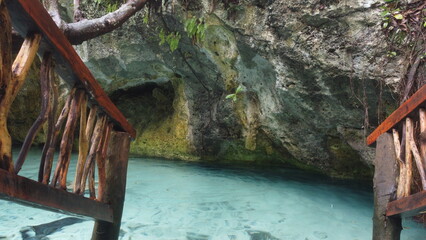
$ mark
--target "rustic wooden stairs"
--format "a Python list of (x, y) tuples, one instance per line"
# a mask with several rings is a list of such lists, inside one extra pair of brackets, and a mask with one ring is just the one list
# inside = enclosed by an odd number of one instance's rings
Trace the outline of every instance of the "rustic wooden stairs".
[[(38, 0), (0, 0), (0, 131), (0, 198), (43, 209), (94, 219), (95, 223), (92, 239), (118, 239), (125, 193), (128, 155), (130, 140), (135, 137), (136, 132), (123, 115), (111, 101), (82, 61), (72, 46)], [(42, 108), (39, 116), (30, 129), (16, 160), (12, 159), (10, 136), (7, 129), (7, 116), (13, 101), (23, 84), (30, 67), (37, 54), (42, 58), (40, 77), (42, 96)], [(41, 157), (38, 182), (18, 174), (23, 166), (29, 149), (37, 133), (46, 121), (48, 128), (46, 142)], [(69, 85), (69, 94), (62, 111), (57, 113), (58, 99), (58, 89), (54, 71)], [(78, 138), (79, 148), (76, 172), (72, 189), (69, 189), (68, 174), (71, 158), (71, 152), (75, 138)], [(12, 26), (24, 39), (21, 49), (12, 64)], [(54, 154), (59, 150), (58, 157), (54, 168)], [(96, 189), (95, 171), (98, 184)], [(88, 184), (89, 193), (85, 192)]]

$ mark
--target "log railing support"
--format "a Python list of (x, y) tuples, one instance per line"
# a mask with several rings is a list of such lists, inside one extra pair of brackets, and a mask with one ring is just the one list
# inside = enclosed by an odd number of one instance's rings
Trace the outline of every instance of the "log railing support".
[[(96, 219), (92, 239), (116, 240), (119, 236), (125, 193), (127, 166), (130, 139), (136, 137), (136, 132), (118, 109), (111, 101), (70, 44), (38, 0), (18, 0), (12, 1), (0, 0), (0, 175), (0, 198), (52, 211), (66, 212)], [(12, 160), (11, 145), (11, 138), (7, 128), (7, 119), (11, 105), (23, 85), (29, 70), (37, 53), (43, 54), (41, 77), (42, 107), (39, 115), (29, 131), (16, 161)], [(38, 183), (18, 174), (25, 161), (28, 152), (37, 134), (47, 121), (48, 131), (39, 167)], [(67, 179), (72, 147), (77, 136), (79, 141), (79, 153), (73, 192), (68, 191)], [(55, 65), (60, 69), (59, 74), (71, 90), (60, 114), (57, 119), (58, 91), (54, 70)], [(14, 28), (25, 40), (14, 62), (12, 56), (12, 23)], [(59, 155), (51, 178), (55, 152), (60, 139)], [(88, 181), (90, 197), (85, 196), (86, 181)], [(98, 183), (96, 187), (95, 174), (97, 169)]]
[(40, 80), (42, 99), (41, 107), (41, 111), (39, 115), (36, 120), (31, 127), (24, 141), (17, 159), (15, 165), (15, 172), (17, 175), (23, 165), (29, 150), (38, 132), (44, 123), (48, 120), (49, 112), (52, 106), (50, 105), (52, 101), (51, 98), (52, 97), (51, 90), (53, 87), (52, 81), (53, 81), (51, 72), (53, 67), (52, 56), (50, 52), (45, 52), (43, 57), (41, 69), (40, 74)]
[(31, 34), (27, 36), (16, 58), (12, 65), (12, 46), (11, 21), (4, 1), (0, 1), (0, 28), (1, 32), (0, 41), (0, 121), (0, 168), (7, 170), (10, 172), (14, 172), (14, 168), (11, 153), (11, 139), (7, 127), (7, 119), (10, 108), (16, 96), (23, 85), (29, 69), (36, 55), (41, 39), (41, 34)]
[(1, 31), (0, 40), (0, 137), (0, 168), (4, 169), (12, 173), (14, 170), (12, 159), (11, 150), (11, 139), (7, 127), (7, 120), (8, 108), (6, 108), (5, 104), (7, 96), (6, 94), (9, 83), (11, 81), (12, 75), (11, 69), (12, 63), (12, 31), (11, 20), (6, 7), (4, 0), (0, 0), (0, 33)]
[(63, 126), (62, 126), (67, 117), (69, 113), (71, 102), (74, 97), (77, 88), (73, 88), (70, 92), (63, 108), (59, 117), (54, 127), (54, 130), (53, 135), (50, 142), (46, 142), (45, 145), (48, 145), (43, 148), (42, 159), (41, 161), (44, 161), (43, 177), (42, 181), (44, 184), (48, 184), (50, 178), (53, 161), (55, 151), (55, 147), (57, 143), (58, 138)]
[(376, 148), (374, 184), (374, 205), (373, 228), (373, 240), (400, 240), (400, 233), (402, 229), (401, 224), (401, 218), (397, 217), (386, 217), (386, 209), (389, 202), (395, 199), (397, 182), (396, 181), (398, 174), (398, 169), (396, 161), (395, 162), (396, 156), (394, 149), (394, 143), (392, 134), (388, 133), (384, 133), (378, 138)]
[(129, 147), (130, 143), (130, 138), (129, 133), (112, 131), (107, 152), (105, 167), (106, 169), (106, 184), (100, 201), (111, 205), (113, 212), (113, 222), (111, 223), (99, 220), (96, 220), (92, 236), (92, 240), (114, 240), (118, 239), (120, 230), (123, 207), (125, 197), (126, 179)]

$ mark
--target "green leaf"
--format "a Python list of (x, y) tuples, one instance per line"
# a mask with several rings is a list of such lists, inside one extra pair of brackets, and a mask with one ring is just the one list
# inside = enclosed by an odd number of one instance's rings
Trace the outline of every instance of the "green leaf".
[(226, 99), (235, 98), (236, 96), (235, 92), (234, 94), (230, 94), (226, 96)]
[(167, 41), (169, 45), (171, 52), (173, 52), (178, 48), (179, 42), (181, 38), (180, 33), (178, 32), (176, 33), (170, 33), (167, 37)]
[(426, 20), (423, 24), (423, 27), (426, 27)]
[(117, 3), (111, 4), (113, 3), (109, 3), (107, 6), (107, 12), (113, 12), (117, 10), (118, 9), (118, 5)]
[(394, 51), (388, 51), (387, 56), (389, 57), (393, 57), (397, 56), (397, 53)]
[(389, 3), (393, 2), (395, 0), (384, 0), (384, 2)]
[(388, 16), (390, 13), (389, 11), (385, 10), (380, 13), (382, 17)]
[(148, 24), (149, 22), (149, 15), (147, 12), (144, 16), (143, 21), (144, 24)]
[(184, 24), (184, 28), (188, 35), (188, 37), (192, 39), (194, 43), (195, 42), (200, 42), (204, 39), (206, 27), (205, 25), (204, 18), (197, 18), (194, 16), (191, 18), (186, 20)]
[(196, 27), (196, 22), (197, 20), (194, 15), (194, 17), (192, 17), (192, 18), (185, 21), (185, 30), (188, 34), (188, 36), (192, 38), (195, 35), (197, 26)]
[(238, 86), (235, 93), (237, 94), (238, 93), (242, 91), (242, 86), (240, 86), (242, 85)]
[(403, 19), (403, 15), (398, 13), (399, 14), (395, 14), (394, 17), (394, 18), (398, 20), (402, 20)]
[(383, 24), (383, 28), (387, 28), (389, 23), (388, 22), (384, 22)]
[(164, 44), (166, 41), (165, 32), (164, 34), (164, 29), (161, 29), (159, 35), (160, 40), (159, 44), (160, 46)]

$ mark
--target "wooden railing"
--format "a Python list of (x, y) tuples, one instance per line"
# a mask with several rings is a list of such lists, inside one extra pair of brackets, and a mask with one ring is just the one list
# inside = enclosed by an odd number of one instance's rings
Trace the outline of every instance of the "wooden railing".
[[(124, 197), (128, 150), (130, 139), (135, 137), (136, 132), (102, 89), (66, 38), (38, 0), (0, 0), (0, 28), (2, 32), (0, 38), (1, 62), (0, 75), (0, 197), (35, 207), (93, 218), (96, 222), (93, 239), (118, 239)], [(40, 74), (41, 97), (41, 112), (27, 134), (16, 160), (11, 156), (11, 140), (6, 125), (7, 114), (13, 101), (22, 85), (33, 61), (37, 54), (42, 58)], [(47, 135), (40, 162), (38, 181), (34, 181), (22, 176), (18, 175), (25, 162), (28, 152), (37, 133), (44, 124), (47, 124)], [(58, 88), (55, 78), (54, 70), (69, 85), (69, 94), (59, 114)], [(12, 64), (11, 32), (13, 27), (25, 39), (18, 54)], [(78, 158), (76, 165), (75, 176), (68, 176), (73, 146), (78, 141)], [(59, 151), (56, 162), (53, 156)]]
[(380, 125), (367, 137), (367, 144), (370, 145), (377, 141), (375, 165), (374, 187), (375, 195), (375, 207), (373, 239), (399, 239), (399, 233), (401, 229), (401, 224), (400, 217), (412, 216), (422, 214), (426, 209), (426, 107), (426, 85), (420, 89), (397, 109)]
[[(417, 213), (423, 210), (426, 203), (426, 111), (423, 107), (426, 101), (426, 84), (396, 110), (380, 125), (376, 129), (367, 139), (367, 144), (373, 144), (379, 136), (387, 132), (392, 133), (393, 143), (393, 149), (395, 156), (394, 160), (398, 167), (396, 194), (394, 201), (388, 204), (387, 215), (389, 216), (401, 214), (405, 216), (416, 214), (416, 209), (418, 209)], [(413, 195), (414, 194), (415, 201), (408, 197)], [(424, 196), (423, 200), (419, 201), (419, 196)]]

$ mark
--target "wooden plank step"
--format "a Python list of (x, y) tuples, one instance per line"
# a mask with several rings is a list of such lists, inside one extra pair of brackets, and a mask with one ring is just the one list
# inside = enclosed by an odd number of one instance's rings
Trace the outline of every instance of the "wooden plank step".
[(48, 186), (27, 178), (12, 174), (0, 168), (0, 199), (4, 199), (28, 206), (65, 214), (111, 222), (113, 221), (113, 215), (112, 208), (107, 204), (78, 195)]
[(393, 216), (398, 215), (401, 217), (407, 217), (414, 216), (419, 214), (426, 213), (426, 200), (426, 191), (421, 191), (423, 192), (416, 193), (407, 197), (402, 198), (388, 203), (387, 207), (386, 216)]

